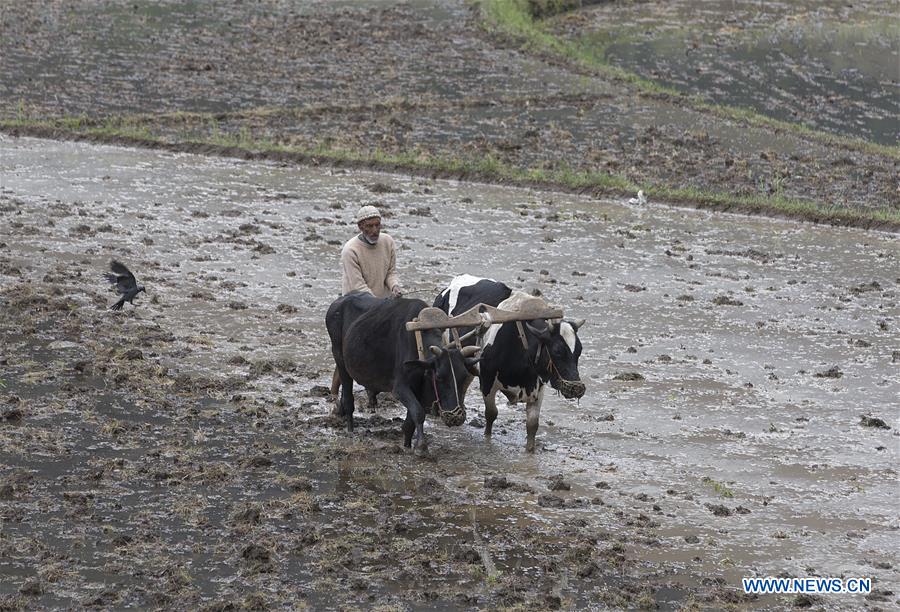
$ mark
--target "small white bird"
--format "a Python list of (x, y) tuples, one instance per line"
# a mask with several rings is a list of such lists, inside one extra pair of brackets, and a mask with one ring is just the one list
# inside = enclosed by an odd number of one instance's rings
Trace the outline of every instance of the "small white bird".
[(631, 205), (643, 205), (647, 203), (647, 199), (643, 191), (644, 190), (638, 190), (636, 198), (630, 198), (627, 203)]

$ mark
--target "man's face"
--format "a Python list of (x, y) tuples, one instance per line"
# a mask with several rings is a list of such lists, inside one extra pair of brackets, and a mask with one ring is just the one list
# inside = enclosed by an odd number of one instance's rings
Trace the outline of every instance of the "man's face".
[(373, 242), (377, 240), (380, 234), (381, 224), (381, 219), (377, 217), (363, 220), (358, 223), (358, 226), (361, 231), (369, 241)]

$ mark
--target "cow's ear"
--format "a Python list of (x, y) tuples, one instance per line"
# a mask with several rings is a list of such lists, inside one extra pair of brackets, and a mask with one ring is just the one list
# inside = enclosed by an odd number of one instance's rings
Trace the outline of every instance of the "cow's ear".
[(430, 360), (408, 360), (404, 362), (404, 370), (409, 374), (422, 374), (426, 371), (434, 368), (434, 362)]
[(473, 357), (471, 358), (465, 358), (464, 363), (467, 370), (472, 376), (479, 376), (480, 372), (479, 371), (478, 364), (482, 358), (478, 357)]

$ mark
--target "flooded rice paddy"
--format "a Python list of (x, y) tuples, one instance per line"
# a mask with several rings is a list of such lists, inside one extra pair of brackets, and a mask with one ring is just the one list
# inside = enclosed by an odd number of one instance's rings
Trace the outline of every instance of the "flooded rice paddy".
[(607, 3), (565, 15), (557, 25), (571, 36), (580, 37), (613, 64), (685, 92), (699, 95), (713, 103), (750, 109), (783, 121), (803, 123), (822, 130), (890, 145), (900, 142), (898, 127), (898, 63), (900, 59), (900, 24), (895, 3), (877, 0), (850, 3), (832, 0), (821, 2), (760, 2), (753, 0), (678, 0), (666, 2)]
[[(875, 594), (813, 600), (831, 608), (897, 604), (897, 475), (900, 375), (899, 241), (896, 235), (831, 228), (492, 186), (6, 137), (0, 139), (0, 380), (0, 574), (0, 596), (8, 605), (193, 606), (225, 604), (327, 608), (369, 605), (475, 608), (505, 606), (585, 608), (738, 604), (774, 608), (793, 601), (789, 597), (749, 599), (739, 593), (740, 577), (760, 575), (874, 577)], [(524, 407), (501, 404), (493, 441), (483, 440), (480, 397), (468, 395), (470, 423), (454, 429), (429, 420), (432, 458), (423, 461), (400, 449), (400, 406), (384, 395), (376, 415), (361, 413), (357, 434), (348, 435), (327, 418), (332, 364), (322, 317), (340, 288), (337, 261), (341, 243), (353, 234), (352, 215), (361, 203), (376, 203), (385, 210), (384, 228), (399, 242), (399, 271), (407, 293), (429, 302), (456, 273), (489, 276), (542, 295), (588, 323), (580, 332), (584, 348), (579, 371), (589, 390), (578, 404), (547, 394), (534, 456), (525, 453)], [(112, 257), (124, 261), (148, 290), (121, 314), (104, 310), (115, 299), (100, 277)]]

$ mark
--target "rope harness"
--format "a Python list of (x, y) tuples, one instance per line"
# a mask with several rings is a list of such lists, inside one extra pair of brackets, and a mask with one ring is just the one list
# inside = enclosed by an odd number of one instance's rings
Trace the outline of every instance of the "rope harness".
[[(554, 375), (559, 385), (559, 391), (567, 398), (575, 396), (579, 397), (583, 394), (584, 384), (580, 381), (572, 381), (563, 378), (558, 368), (552, 358), (549, 348), (544, 343), (540, 343), (534, 361), (534, 367), (537, 372), (539, 363), (542, 353), (546, 353), (548, 362), (547, 366), (548, 378), (552, 380)], [(528, 343), (524, 328), (521, 321), (516, 322), (519, 337), (527, 356), (528, 348)]]
[(456, 383), (455, 371), (449, 349), (446, 349), (451, 372), (456, 400), (456, 407), (452, 409), (445, 409), (442, 404), (437, 386), (437, 369), (432, 370), (432, 384), (435, 397), (435, 402), (438, 407), (439, 413), (446, 426), (458, 426), (465, 422), (466, 414), (465, 408), (459, 397), (458, 385)]
[[(557, 381), (559, 391), (567, 398), (575, 397), (580, 398), (584, 392), (584, 383), (577, 380), (571, 381), (563, 378), (553, 359), (548, 346), (538, 340), (539, 344), (532, 366), (540, 378), (539, 366), (543, 352), (547, 357), (547, 364), (546, 368), (548, 379)], [(459, 426), (465, 421), (466, 415), (465, 407), (459, 396), (459, 391), (451, 355), (447, 353), (454, 386), (456, 405), (453, 409), (445, 409), (441, 401), (437, 383), (437, 367), (433, 370), (431, 376), (434, 395), (439, 414), (446, 425), (451, 426)], [(453, 339), (442, 349), (448, 351), (455, 345), (457, 349), (462, 349), (462, 342), (473, 335), (477, 335), (479, 339), (493, 325), (493, 319), (489, 312), (480, 312), (481, 324), (461, 337), (455, 327), (451, 328), (450, 333)], [(527, 356), (529, 348), (528, 341), (522, 320), (515, 320), (519, 339)], [(417, 351), (421, 360), (425, 361), (425, 348), (420, 329), (416, 329), (414, 333)]]

